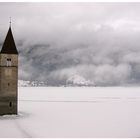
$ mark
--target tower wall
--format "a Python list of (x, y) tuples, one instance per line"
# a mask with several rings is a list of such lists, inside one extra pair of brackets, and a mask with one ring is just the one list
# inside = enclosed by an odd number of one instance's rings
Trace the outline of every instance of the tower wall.
[(0, 115), (9, 114), (17, 114), (17, 101), (18, 85), (18, 55), (16, 54), (0, 54)]

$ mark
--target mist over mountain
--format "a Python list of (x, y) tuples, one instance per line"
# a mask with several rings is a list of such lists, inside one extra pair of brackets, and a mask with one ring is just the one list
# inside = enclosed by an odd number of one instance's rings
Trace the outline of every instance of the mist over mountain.
[(19, 79), (27, 81), (41, 81), (46, 83), (50, 86), (60, 86), (70, 84), (75, 84), (103, 86), (113, 86), (136, 85), (140, 85), (140, 3), (0, 3), (0, 16), (2, 20), (0, 22), (0, 41), (1, 47), (8, 29), (9, 14), (12, 18), (12, 29), (16, 44), (19, 51)]

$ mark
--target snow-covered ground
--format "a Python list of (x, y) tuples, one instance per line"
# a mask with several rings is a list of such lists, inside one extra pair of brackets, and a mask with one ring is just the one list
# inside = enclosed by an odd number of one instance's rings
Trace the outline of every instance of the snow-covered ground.
[(19, 87), (19, 115), (15, 116), (0, 116), (0, 137), (31, 137), (35, 138), (40, 137), (65, 137), (69, 138), (76, 137), (84, 138), (95, 137), (140, 137), (140, 87), (99, 87), (89, 88), (85, 87), (73, 88), (67, 88), (61, 87), (57, 88), (45, 87)]

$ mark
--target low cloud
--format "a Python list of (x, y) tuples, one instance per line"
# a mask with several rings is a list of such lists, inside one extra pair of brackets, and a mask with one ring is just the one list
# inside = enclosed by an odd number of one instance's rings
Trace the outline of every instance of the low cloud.
[(8, 19), (4, 18), (10, 15), (15, 18), (12, 24), (13, 32), (18, 49), (20, 53), (19, 58), (19, 78), (25, 80), (32, 80), (47, 81), (48, 85), (56, 86), (61, 85), (65, 85), (68, 79), (70, 79), (73, 75), (77, 75), (86, 81), (93, 83), (98, 86), (111, 86), (136, 85), (140, 84), (140, 20), (139, 16), (140, 10), (140, 3), (0, 3), (0, 16), (3, 21), (1, 21), (0, 26), (1, 36), (0, 41), (3, 42), (7, 29), (4, 24)]

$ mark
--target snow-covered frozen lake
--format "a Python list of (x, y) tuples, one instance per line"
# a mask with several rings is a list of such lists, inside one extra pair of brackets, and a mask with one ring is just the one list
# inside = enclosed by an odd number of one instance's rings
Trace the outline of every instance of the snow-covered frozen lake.
[(61, 137), (72, 138), (76, 138), (105, 137), (140, 137), (140, 87), (105, 87), (83, 88), (85, 87), (77, 88), (68, 88), (60, 87), (56, 88), (48, 87), (19, 87), (19, 116), (0, 116), (0, 137), (30, 137), (35, 138), (52, 137), (63, 138)]

